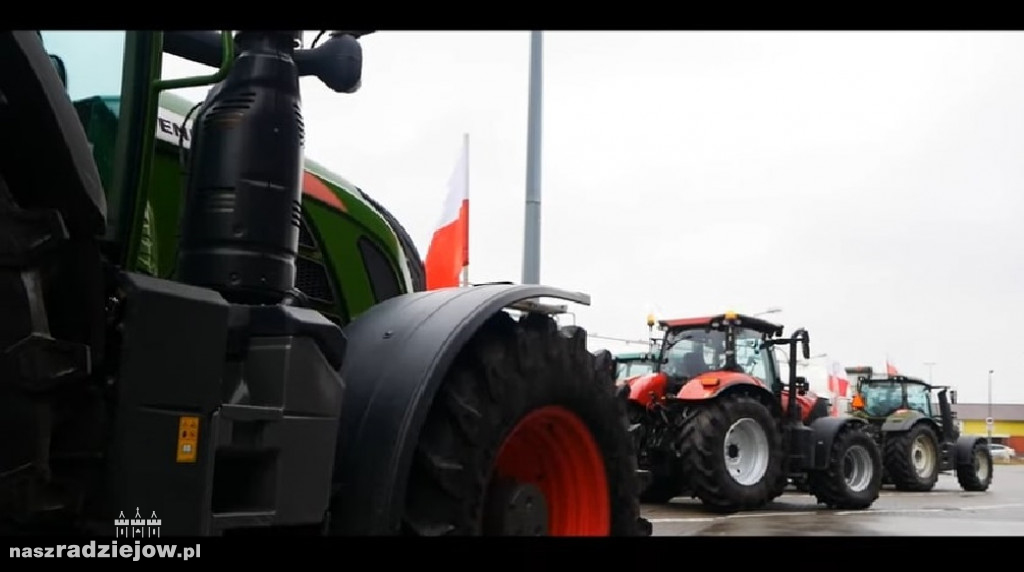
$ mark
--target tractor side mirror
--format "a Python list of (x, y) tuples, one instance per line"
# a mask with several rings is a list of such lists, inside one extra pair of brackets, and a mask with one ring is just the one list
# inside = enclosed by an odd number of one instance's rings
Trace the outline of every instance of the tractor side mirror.
[(363, 55), (362, 48), (355, 34), (348, 32), (333, 32), (327, 40), (312, 50), (299, 50), (294, 53), (294, 60), (302, 76), (315, 75), (322, 83), (335, 92), (348, 94), (355, 93), (361, 86)]
[(809, 389), (809, 384), (806, 378), (798, 375), (795, 379), (795, 388), (798, 394), (801, 395), (805, 394)]
[(804, 359), (810, 359), (809, 342), (809, 336), (805, 331), (802, 340), (802, 353)]
[(957, 402), (957, 394), (956, 390), (951, 390), (949, 393), (949, 400), (951, 404), (956, 404)]

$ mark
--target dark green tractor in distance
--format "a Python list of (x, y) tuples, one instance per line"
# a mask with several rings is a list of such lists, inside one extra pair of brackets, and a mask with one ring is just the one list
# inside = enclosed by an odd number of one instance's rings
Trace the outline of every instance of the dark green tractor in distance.
[(622, 352), (614, 354), (615, 374), (617, 384), (622, 385), (627, 379), (659, 371), (658, 357), (662, 339), (654, 337), (653, 330), (656, 322), (654, 315), (647, 315), (648, 338), (648, 352)]
[[(869, 421), (871, 433), (882, 448), (885, 468), (885, 480), (901, 491), (929, 491), (933, 489), (941, 472), (954, 471), (960, 486), (967, 491), (986, 491), (991, 484), (993, 467), (991, 454), (984, 438), (979, 436), (961, 435), (950, 406), (956, 402), (956, 393), (946, 386), (933, 386), (919, 379), (903, 376), (859, 377), (853, 405), (853, 415)], [(933, 391), (938, 405), (938, 412), (933, 411)]]
[[(584, 328), (559, 328), (554, 316), (565, 307), (542, 302), (549, 298), (588, 304), (588, 295), (539, 285), (495, 284), (425, 291), (420, 256), (396, 220), (365, 192), (305, 157), (306, 128), (318, 119), (303, 116), (300, 78), (315, 78), (337, 94), (353, 94), (361, 83), (363, 31), (330, 31), (313, 47), (303, 47), (301, 31), (0, 31), (0, 376), (0, 534), (62, 531), (115, 537), (121, 514), (157, 515), (161, 537), (241, 534), (261, 531), (351, 535), (478, 535), (627, 536), (651, 534), (639, 516), (640, 483), (624, 400), (616, 399), (613, 371), (587, 350)], [(209, 76), (169, 79), (161, 71), (166, 54), (208, 66)], [(194, 105), (167, 91), (210, 85), (206, 98)]]
[(655, 372), (657, 369), (657, 359), (656, 355), (646, 352), (622, 352), (624, 353), (615, 354), (614, 359), (616, 366), (616, 382), (622, 382), (627, 379), (641, 375)]

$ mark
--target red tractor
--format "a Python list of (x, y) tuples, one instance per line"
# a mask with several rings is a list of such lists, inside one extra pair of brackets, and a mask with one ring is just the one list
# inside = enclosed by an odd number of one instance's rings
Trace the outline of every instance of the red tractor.
[[(860, 510), (870, 507), (880, 494), (882, 471), (880, 452), (862, 420), (849, 416), (829, 416), (828, 400), (810, 393), (806, 379), (796, 376), (797, 350), (809, 358), (809, 338), (806, 331), (798, 328), (790, 338), (782, 338), (783, 327), (760, 319), (730, 312), (719, 316), (659, 321), (663, 334), (654, 372), (621, 381), (620, 394), (628, 397), (632, 427), (642, 469), (650, 472), (651, 483), (644, 492), (643, 502), (664, 503), (678, 496), (690, 495), (717, 512), (732, 512), (762, 507), (783, 493), (789, 479), (806, 480), (808, 491), (829, 508)], [(772, 347), (788, 344), (789, 380), (781, 380)]]

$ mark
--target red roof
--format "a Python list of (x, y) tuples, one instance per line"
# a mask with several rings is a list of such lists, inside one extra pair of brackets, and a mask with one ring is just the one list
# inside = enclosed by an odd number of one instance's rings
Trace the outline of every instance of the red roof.
[[(683, 328), (706, 327), (710, 326), (712, 322), (724, 318), (724, 313), (712, 316), (687, 318), (662, 320), (658, 323), (664, 328)], [(759, 331), (767, 333), (771, 332), (774, 335), (781, 335), (782, 331), (782, 326), (754, 317), (741, 314), (735, 315), (743, 326)]]
[(700, 317), (663, 320), (659, 321), (659, 324), (664, 327), (671, 328), (693, 326), (705, 326), (711, 324), (709, 323), (718, 316), (709, 316), (705, 317)]

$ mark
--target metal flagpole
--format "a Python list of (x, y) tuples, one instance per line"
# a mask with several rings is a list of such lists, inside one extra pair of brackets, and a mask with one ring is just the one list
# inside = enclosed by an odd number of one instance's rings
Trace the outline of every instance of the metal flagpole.
[[(463, 142), (465, 155), (464, 170), (463, 174), (466, 187), (466, 198), (468, 203), (470, 190), (469, 179), (469, 134), (464, 132)], [(467, 264), (463, 267), (462, 278), (463, 286), (469, 286), (468, 259)], [(469, 218), (467, 218), (466, 239), (466, 248), (468, 251), (469, 245)]]
[(526, 195), (525, 208), (524, 248), (522, 282), (526, 284), (539, 284), (540, 260), (541, 189), (540, 181), (541, 164), (541, 104), (542, 82), (542, 36), (540, 31), (531, 31), (531, 38), (528, 115)]

